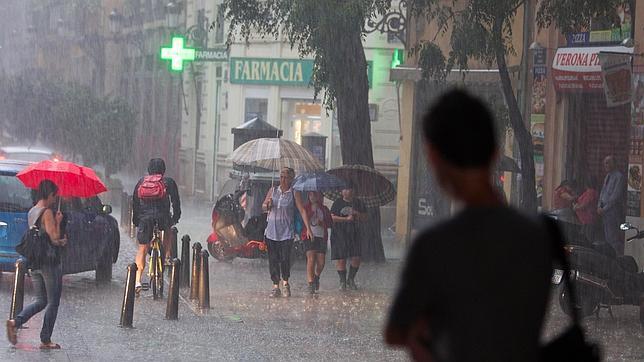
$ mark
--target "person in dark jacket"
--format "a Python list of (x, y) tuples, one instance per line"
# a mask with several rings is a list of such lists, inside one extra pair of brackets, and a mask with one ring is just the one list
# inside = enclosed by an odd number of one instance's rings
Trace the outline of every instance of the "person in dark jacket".
[(506, 205), (491, 182), (491, 172), (498, 150), (492, 114), (481, 101), (460, 90), (454, 90), (443, 95), (423, 119), (426, 156), (443, 191), (463, 205), (463, 209), (447, 220), (433, 225), (418, 235), (408, 253), (398, 292), (393, 302), (385, 331), (385, 341), (390, 345), (406, 347), (416, 360), (455, 361), (539, 361), (540, 335), (546, 311), (552, 271), (551, 246), (546, 225), (535, 217), (521, 213)]
[(141, 178), (137, 183), (134, 189), (133, 196), (133, 211), (132, 222), (137, 228), (137, 238), (139, 245), (136, 257), (137, 270), (136, 277), (136, 288), (137, 292), (141, 290), (141, 277), (145, 268), (145, 257), (148, 251), (153, 235), (154, 223), (158, 225), (159, 230), (163, 231), (163, 246), (165, 253), (165, 259), (168, 263), (171, 259), (171, 252), (169, 232), (171, 227), (179, 222), (181, 213), (180, 199), (176, 182), (170, 177), (165, 176), (166, 169), (164, 160), (159, 158), (154, 158), (149, 161), (148, 170), (148, 175), (161, 175), (163, 184), (165, 185), (165, 195), (157, 199), (141, 199), (139, 196), (139, 189), (147, 177)]

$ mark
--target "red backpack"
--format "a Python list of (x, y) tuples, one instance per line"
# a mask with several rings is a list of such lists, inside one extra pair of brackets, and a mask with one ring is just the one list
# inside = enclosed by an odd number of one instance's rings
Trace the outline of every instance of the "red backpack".
[(137, 194), (139, 199), (146, 200), (159, 200), (165, 198), (167, 194), (166, 184), (163, 181), (163, 175), (159, 174), (149, 175), (144, 177), (141, 183), (138, 188)]

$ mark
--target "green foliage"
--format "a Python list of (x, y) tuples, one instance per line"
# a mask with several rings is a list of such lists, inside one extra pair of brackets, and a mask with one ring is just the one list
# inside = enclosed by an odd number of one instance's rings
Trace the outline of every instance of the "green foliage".
[(361, 61), (357, 59), (342, 59), (334, 53), (334, 44), (340, 41), (338, 34), (364, 34), (363, 25), (367, 19), (381, 16), (391, 7), (391, 0), (225, 0), (223, 4), (224, 14), (230, 25), (227, 42), (228, 46), (233, 43), (236, 35), (248, 41), (252, 33), (263, 37), (284, 38), (298, 51), (301, 57), (310, 56), (314, 57), (314, 65), (312, 81), (316, 96), (323, 89), (327, 90), (326, 105), (331, 106), (336, 94), (333, 77), (337, 75), (336, 68), (346, 61)]
[(5, 130), (17, 141), (32, 144), (40, 141), (74, 158), (79, 155), (86, 165), (102, 164), (106, 169), (107, 175), (116, 172), (127, 163), (131, 155), (135, 124), (135, 114), (124, 100), (95, 97), (88, 87), (74, 83), (64, 84), (50, 80), (42, 74), (31, 72), (0, 81), (1, 106), (5, 114)]
[(615, 20), (616, 16), (616, 9), (620, 6), (628, 6), (634, 10), (634, 0), (568, 0), (564, 1), (558, 0), (542, 0), (539, 9), (537, 16), (537, 23), (541, 29), (553, 25), (559, 28), (563, 33), (579, 31), (589, 28), (590, 20), (607, 22), (609, 24)]

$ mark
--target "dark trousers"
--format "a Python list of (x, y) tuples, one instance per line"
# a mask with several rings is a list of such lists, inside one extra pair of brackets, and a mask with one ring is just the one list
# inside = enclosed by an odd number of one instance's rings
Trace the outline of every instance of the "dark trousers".
[(276, 241), (268, 239), (266, 239), (267, 249), (268, 247), (269, 270), (273, 284), (279, 284), (280, 278), (286, 282), (290, 276), (290, 256), (293, 240)]
[(56, 265), (47, 265), (43, 266), (39, 269), (31, 271), (31, 276), (33, 288), (35, 293), (33, 302), (25, 307), (15, 318), (17, 328), (25, 323), (34, 315), (46, 308), (40, 335), (41, 343), (50, 343), (57, 316), (62, 289), (62, 268), (60, 264)]

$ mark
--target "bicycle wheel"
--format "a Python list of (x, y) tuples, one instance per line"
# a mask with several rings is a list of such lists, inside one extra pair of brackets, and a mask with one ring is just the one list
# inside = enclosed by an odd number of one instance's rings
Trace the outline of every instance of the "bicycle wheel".
[(155, 283), (156, 285), (157, 293), (159, 297), (163, 297), (164, 283), (163, 281), (164, 277), (164, 265), (163, 260), (160, 255), (157, 259), (157, 266)]
[(150, 282), (153, 294), (153, 299), (157, 300), (159, 296), (158, 283), (157, 283), (159, 252), (157, 248), (153, 248), (151, 252), (150, 263), (150, 268), (151, 272), (150, 277)]

